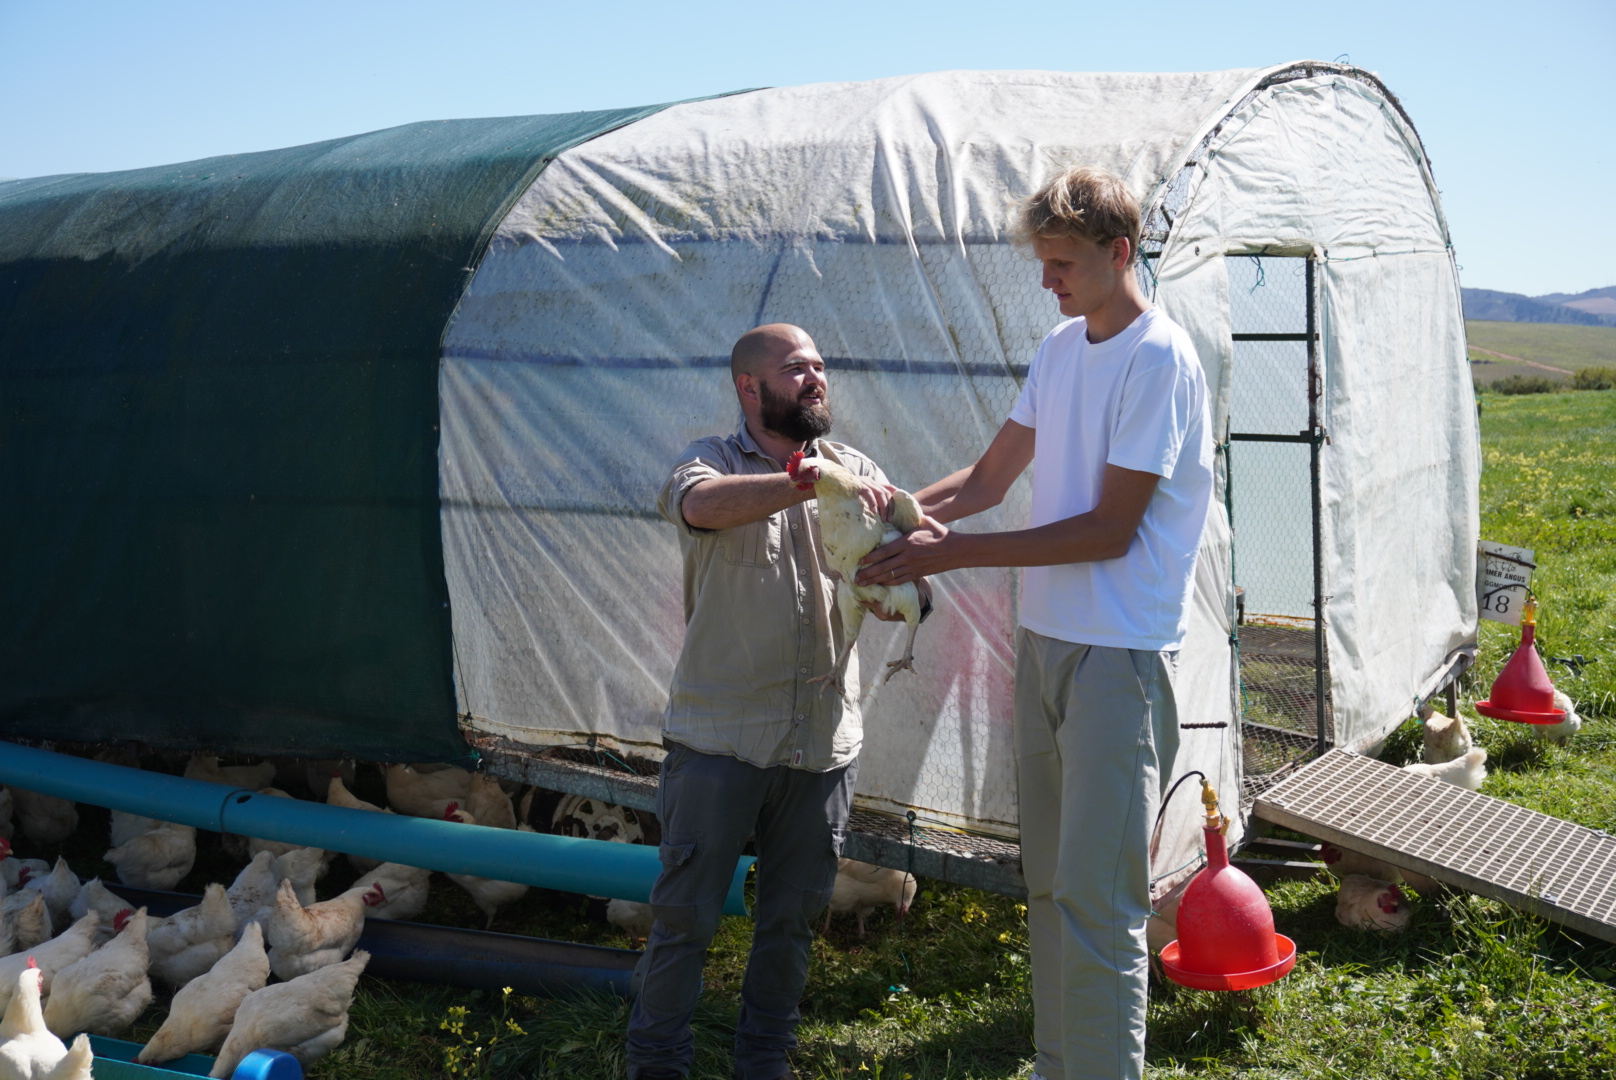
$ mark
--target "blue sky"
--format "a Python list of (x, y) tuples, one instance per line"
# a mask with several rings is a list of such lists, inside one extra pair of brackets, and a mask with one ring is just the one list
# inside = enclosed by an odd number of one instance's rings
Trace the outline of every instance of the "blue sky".
[(176, 1), (0, 0), (0, 177), (119, 169), (290, 145), (426, 119), (553, 112), (673, 100), (746, 87), (860, 79), (951, 68), (1181, 71), (1261, 66), (1292, 59), (1345, 57), (1380, 74), (1409, 110), (1431, 154), (1466, 285), (1538, 294), (1616, 285), (1616, 8), (1612, 0), (1551, 0), (1535, 3), (1214, 3), (965, 3), (948, 0), (645, 3), (638, 0), (563, 4), (486, 0), (431, 4), (404, 0), (281, 0), (272, 4)]

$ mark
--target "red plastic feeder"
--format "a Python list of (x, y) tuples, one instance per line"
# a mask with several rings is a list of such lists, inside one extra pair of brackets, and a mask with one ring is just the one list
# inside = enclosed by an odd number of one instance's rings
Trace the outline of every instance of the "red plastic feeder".
[(1180, 937), (1163, 948), (1159, 958), (1168, 977), (1184, 986), (1206, 990), (1245, 990), (1273, 983), (1294, 969), (1297, 948), (1291, 939), (1275, 932), (1271, 909), (1260, 887), (1249, 876), (1229, 864), (1224, 835), (1228, 820), (1218, 815), (1215, 791), (1203, 781), (1203, 802), (1209, 807), (1205, 835), (1208, 863), (1190, 883), (1180, 903), (1176, 922)]
[(1476, 710), (1484, 716), (1515, 722), (1533, 724), (1556, 724), (1565, 720), (1566, 712), (1554, 706), (1554, 689), (1534, 644), (1536, 601), (1529, 597), (1522, 609), (1522, 636), (1519, 646), (1493, 684), (1488, 699), (1474, 702)]

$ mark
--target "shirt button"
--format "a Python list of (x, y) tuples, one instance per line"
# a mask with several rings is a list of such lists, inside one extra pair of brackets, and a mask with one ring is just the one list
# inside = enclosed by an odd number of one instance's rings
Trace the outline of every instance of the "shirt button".
[(796, 715), (796, 719), (799, 721), (805, 720), (806, 718), (805, 714), (799, 713)]
[(803, 674), (807, 674), (810, 670), (807, 666), (799, 667), (799, 673)]
[(802, 620), (803, 625), (807, 626), (812, 624), (812, 619), (804, 617)]
[(790, 528), (793, 530), (797, 530), (799, 527), (799, 523), (794, 521), (790, 523)]

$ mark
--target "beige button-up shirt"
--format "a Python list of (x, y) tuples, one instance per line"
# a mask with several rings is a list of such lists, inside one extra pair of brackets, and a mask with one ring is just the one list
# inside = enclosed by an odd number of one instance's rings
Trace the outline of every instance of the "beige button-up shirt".
[[(862, 743), (857, 657), (850, 659), (845, 678), (852, 700), (808, 679), (828, 673), (845, 636), (835, 606), (835, 579), (824, 560), (815, 501), (811, 499), (747, 525), (721, 530), (695, 529), (684, 520), (682, 498), (700, 482), (714, 477), (782, 472), (781, 465), (759, 448), (744, 422), (735, 434), (698, 439), (683, 450), (658, 499), (659, 511), (680, 531), (687, 635), (673, 675), (662, 731), (668, 739), (704, 753), (730, 755), (761, 768), (780, 765), (821, 772), (843, 767), (856, 759)], [(882, 484), (886, 478), (869, 458), (844, 445), (818, 439), (808, 450)]]

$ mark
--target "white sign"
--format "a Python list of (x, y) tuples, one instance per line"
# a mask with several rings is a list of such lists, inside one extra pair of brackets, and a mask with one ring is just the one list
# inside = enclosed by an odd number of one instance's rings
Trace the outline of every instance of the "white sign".
[(1480, 618), (1515, 625), (1520, 625), (1522, 605), (1527, 597), (1531, 573), (1535, 566), (1532, 550), (1490, 542), (1480, 542), (1481, 567), (1479, 594)]

